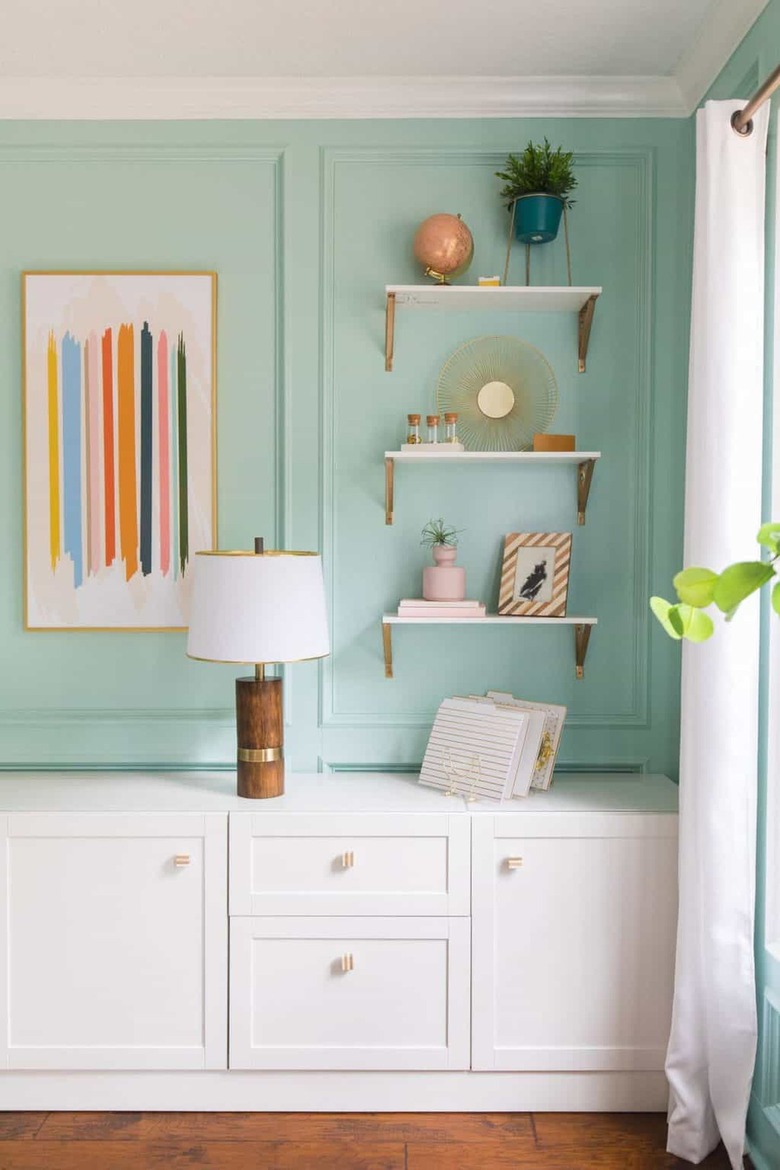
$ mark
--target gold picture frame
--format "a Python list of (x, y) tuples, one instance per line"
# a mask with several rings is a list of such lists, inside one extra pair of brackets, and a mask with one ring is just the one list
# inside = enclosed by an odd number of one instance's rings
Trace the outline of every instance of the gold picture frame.
[(195, 552), (217, 546), (216, 327), (217, 273), (209, 270), (33, 270), (22, 272), (22, 356), (24, 545), (24, 629), (31, 631), (173, 632), (187, 629), (191, 568)]
[(510, 533), (505, 537), (498, 608), (499, 616), (565, 618), (566, 612), (572, 540), (571, 533)]

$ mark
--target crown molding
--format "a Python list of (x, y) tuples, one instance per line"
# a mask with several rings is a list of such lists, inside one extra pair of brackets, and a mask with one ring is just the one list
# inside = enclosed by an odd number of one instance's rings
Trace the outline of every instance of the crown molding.
[(688, 49), (682, 55), (675, 68), (674, 75), (687, 114), (693, 113), (732, 55), (767, 5), (768, 0), (719, 0), (713, 6)]
[(0, 119), (69, 120), (313, 119), (587, 117), (684, 117), (688, 112), (675, 78), (665, 76), (640, 77), (446, 77), (258, 78), (48, 78), (6, 77), (0, 79)]

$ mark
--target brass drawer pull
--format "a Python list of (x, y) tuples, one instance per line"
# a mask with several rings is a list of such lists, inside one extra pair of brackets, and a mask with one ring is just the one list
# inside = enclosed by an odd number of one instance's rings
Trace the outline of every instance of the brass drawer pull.
[(515, 870), (523, 867), (524, 862), (522, 857), (510, 857), (506, 859), (507, 870)]
[(189, 865), (191, 859), (189, 854), (176, 854), (173, 859), (175, 868), (181, 868)]
[(341, 968), (342, 972), (347, 973), (354, 970), (354, 959), (352, 954), (349, 953), (342, 956), (341, 961)]
[(342, 869), (348, 869), (353, 867), (355, 863), (353, 851), (344, 851), (341, 856)]

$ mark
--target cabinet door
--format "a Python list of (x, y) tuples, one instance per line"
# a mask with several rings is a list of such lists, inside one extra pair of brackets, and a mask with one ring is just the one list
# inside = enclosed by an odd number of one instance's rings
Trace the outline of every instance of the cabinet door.
[(177, 1069), (226, 1067), (227, 990), (227, 828), (225, 815), (17, 814), (5, 817), (4, 858), (0, 862), (2, 928), (6, 941), (5, 986), (1, 988), (0, 1037), (7, 1067), (21, 1069)]
[(469, 920), (465, 918), (231, 918), (231, 1008), (230, 1063), (232, 1068), (302, 1069), (466, 1069), (469, 1063)]
[(507, 814), (474, 818), (473, 913), (473, 1068), (505, 1070), (662, 1070), (671, 1019), (676, 923), (676, 816), (598, 815), (574, 818)]

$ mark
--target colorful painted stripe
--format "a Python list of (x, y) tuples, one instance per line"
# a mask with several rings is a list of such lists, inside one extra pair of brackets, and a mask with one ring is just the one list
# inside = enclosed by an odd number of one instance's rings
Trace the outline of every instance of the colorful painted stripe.
[(140, 448), (140, 557), (142, 573), (149, 576), (152, 571), (152, 518), (153, 514), (152, 499), (153, 492), (152, 477), (153, 435), (153, 344), (148, 322), (144, 321), (140, 341), (141, 345)]
[(178, 432), (178, 444), (179, 456), (178, 460), (179, 498), (179, 557), (180, 569), (183, 574), (189, 558), (188, 541), (187, 440), (187, 389), (186, 366), (186, 349), (183, 335), (179, 334), (177, 352)]
[(96, 333), (92, 332), (85, 343), (84, 366), (86, 407), (85, 412), (86, 437), (87, 531), (88, 573), (95, 574), (101, 569), (101, 553), (103, 517), (101, 505), (101, 453), (99, 350)]
[(47, 345), (47, 383), (48, 429), (50, 552), (51, 565), (53, 572), (61, 556), (60, 499), (60, 461), (58, 360), (56, 340), (53, 332), (50, 332)]
[(159, 498), (160, 569), (164, 576), (170, 571), (171, 554), (171, 509), (170, 505), (171, 485), (170, 413), (168, 373), (168, 341), (166, 332), (162, 331), (158, 340), (157, 353), (158, 417)]
[(117, 359), (118, 449), (119, 507), (120, 551), (125, 564), (126, 579), (130, 580), (138, 568), (138, 532), (135, 419), (135, 382), (134, 331), (132, 325), (122, 325), (119, 330)]
[(177, 377), (177, 350), (171, 346), (170, 353), (170, 388), (171, 410), (171, 457), (172, 479), (171, 486), (172, 508), (172, 527), (171, 538), (173, 554), (173, 568), (174, 576), (178, 576), (179, 572), (178, 550), (179, 544), (179, 505), (178, 486), (179, 482), (178, 471), (178, 400)]
[(112, 331), (110, 327), (104, 331), (101, 341), (103, 409), (103, 452), (105, 564), (111, 567), (116, 557), (115, 497), (114, 399)]
[(82, 485), (81, 472), (82, 450), (82, 389), (81, 344), (67, 332), (62, 340), (61, 352), (62, 368), (62, 411), (64, 551), (73, 560), (74, 586), (79, 587), (83, 581), (82, 506)]

